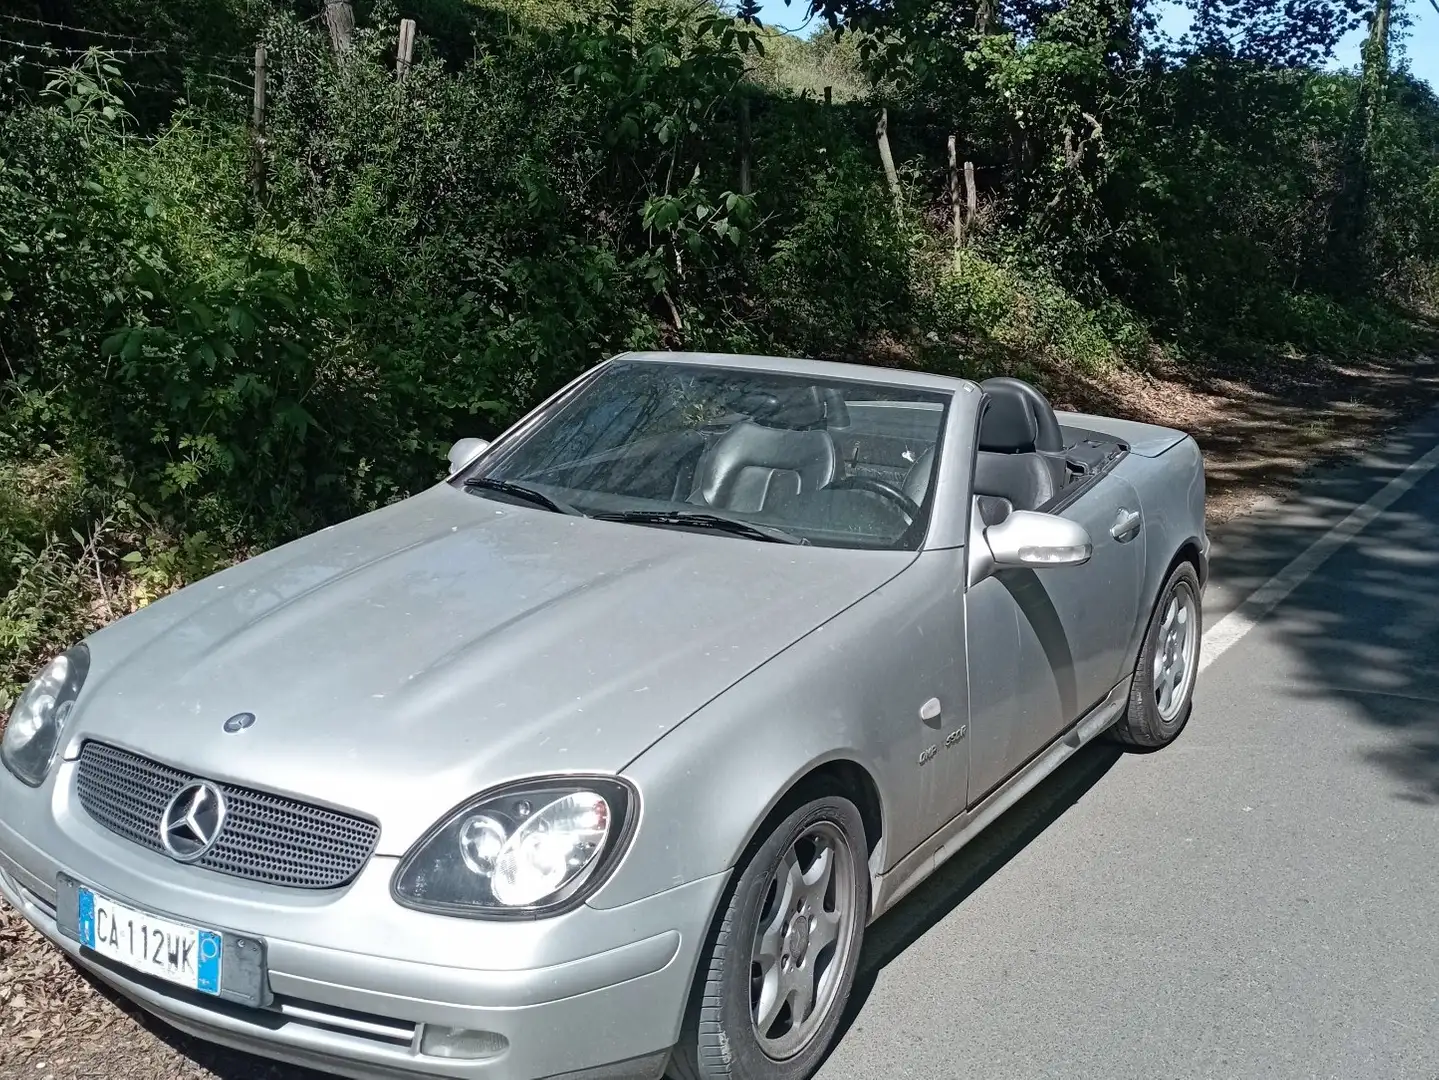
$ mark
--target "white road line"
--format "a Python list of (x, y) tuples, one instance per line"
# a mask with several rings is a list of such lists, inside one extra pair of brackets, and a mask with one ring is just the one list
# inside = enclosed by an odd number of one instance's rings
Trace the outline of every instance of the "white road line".
[(1367, 526), (1439, 464), (1439, 444), (1410, 465), (1266, 582), (1203, 634), (1199, 668), (1201, 672), (1235, 644), (1332, 555)]

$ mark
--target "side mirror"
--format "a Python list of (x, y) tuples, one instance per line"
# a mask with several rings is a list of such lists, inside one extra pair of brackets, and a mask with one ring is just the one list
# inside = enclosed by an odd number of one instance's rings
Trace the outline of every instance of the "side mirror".
[(452, 476), (470, 463), (489, 446), (489, 442), (483, 439), (475, 438), (463, 438), (454, 443), (448, 454), (449, 471)]
[(997, 568), (1041, 568), (1083, 565), (1092, 556), (1092, 542), (1086, 530), (1078, 524), (1060, 516), (1029, 511), (1014, 511), (1000, 523), (985, 528), (984, 535)]

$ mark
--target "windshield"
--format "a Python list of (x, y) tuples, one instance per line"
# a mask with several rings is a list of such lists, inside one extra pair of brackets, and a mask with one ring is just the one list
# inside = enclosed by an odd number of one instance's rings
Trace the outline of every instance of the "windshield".
[(603, 369), (520, 438), (498, 446), (457, 479), (478, 496), (653, 527), (704, 528), (751, 539), (779, 539), (822, 546), (912, 549), (919, 546), (927, 523), (935, 448), (947, 414), (946, 393), (864, 382), (680, 364), (619, 361)]

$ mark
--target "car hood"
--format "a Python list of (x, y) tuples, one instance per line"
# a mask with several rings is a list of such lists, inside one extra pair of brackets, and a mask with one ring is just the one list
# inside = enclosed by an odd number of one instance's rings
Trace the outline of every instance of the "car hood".
[[(540, 772), (617, 771), (695, 710), (781, 650), (902, 570), (913, 553), (852, 551), (763, 543), (730, 537), (595, 521), (496, 501), (440, 485), (403, 502), (301, 539), (203, 580), (100, 631), (91, 638), (92, 667), (67, 735), (66, 757), (76, 757), (85, 738), (101, 739), (200, 775), (372, 815), (381, 822), (380, 854), (400, 854), (447, 809), (495, 783)], [(255, 714), (254, 725), (234, 735), (223, 730), (224, 719), (242, 711)]]

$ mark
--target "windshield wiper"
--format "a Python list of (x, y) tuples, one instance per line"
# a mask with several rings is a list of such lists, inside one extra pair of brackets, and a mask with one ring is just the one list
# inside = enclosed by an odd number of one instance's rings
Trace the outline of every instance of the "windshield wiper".
[(629, 510), (597, 513), (591, 516), (598, 520), (649, 525), (703, 528), (726, 532), (751, 539), (788, 544), (809, 544), (808, 540), (780, 529), (705, 512), (680, 510), (663, 511), (655, 510)]
[(465, 489), (481, 489), (500, 493), (524, 499), (549, 510), (565, 514), (582, 516), (582, 512), (569, 504), (558, 501), (538, 490), (526, 485), (494, 478), (481, 476), (464, 480)]

